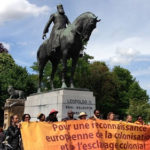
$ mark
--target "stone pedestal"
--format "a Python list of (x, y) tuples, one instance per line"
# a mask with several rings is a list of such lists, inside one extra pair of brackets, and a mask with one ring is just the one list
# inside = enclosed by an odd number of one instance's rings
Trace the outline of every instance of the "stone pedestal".
[(88, 115), (89, 118), (92, 115), (95, 108), (95, 97), (93, 96), (93, 92), (87, 90), (79, 89), (74, 89), (66, 88), (62, 89), (58, 89), (44, 93), (36, 94), (29, 96), (25, 102), (25, 112), (23, 113), (28, 113), (30, 114), (32, 119), (30, 120), (34, 121), (36, 120), (38, 113), (44, 113), (47, 117), (51, 109), (55, 109), (59, 111), (58, 115), (58, 120), (61, 121), (61, 119), (67, 116), (68, 109), (69, 110), (71, 110), (76, 113), (75, 114), (74, 117), (77, 118), (78, 118), (78, 114), (81, 112), (86, 112)]
[(10, 121), (11, 116), (15, 115), (14, 114), (18, 115), (20, 121), (22, 118), (22, 116), (24, 112), (24, 104), (25, 100), (23, 99), (7, 99), (5, 103), (4, 110), (4, 127), (3, 125), (4, 130), (6, 130), (10, 124), (11, 119)]

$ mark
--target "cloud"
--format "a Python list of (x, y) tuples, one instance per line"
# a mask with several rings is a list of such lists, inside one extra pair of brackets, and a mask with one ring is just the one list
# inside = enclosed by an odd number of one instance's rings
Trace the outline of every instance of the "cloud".
[[(95, 36), (95, 34), (92, 34), (92, 36), (89, 41), (87, 47), (87, 53), (88, 53), (93, 56), (97, 60), (102, 60), (106, 61), (110, 60), (110, 57), (112, 60), (112, 57), (118, 57), (117, 53), (119, 49), (120, 49), (120, 51), (119, 53), (121, 53), (121, 51), (125, 51), (122, 49), (126, 49), (124, 50), (127, 51), (131, 48), (134, 50), (136, 50), (137, 54), (135, 52), (136, 58), (139, 53), (145, 55), (149, 55), (150, 53), (150, 43), (149, 45), (150, 38), (148, 37), (142, 37), (134, 36), (128, 37), (121, 39), (123, 38), (108, 38), (108, 36), (106, 41), (106, 37), (103, 38), (104, 35), (101, 35), (99, 32), (97, 35), (97, 32)], [(134, 52), (130, 50), (129, 53)], [(100, 33), (99, 29), (98, 30)], [(116, 51), (117, 49), (117, 52)]]
[(0, 24), (4, 24), (3, 23), (11, 20), (18, 19), (22, 18), (26, 16), (37, 16), (48, 11), (49, 8), (46, 6), (39, 7), (34, 4), (32, 4), (26, 0), (0, 0)]
[(9, 52), (10, 50), (10, 44), (5, 42), (0, 42), (3, 44), (4, 48), (6, 48)]
[(139, 51), (136, 50), (131, 48), (125, 49), (121, 48), (117, 48), (115, 55), (116, 53), (116, 55), (112, 57), (111, 56), (109, 60), (111, 65), (127, 65), (132, 61), (139, 55)]

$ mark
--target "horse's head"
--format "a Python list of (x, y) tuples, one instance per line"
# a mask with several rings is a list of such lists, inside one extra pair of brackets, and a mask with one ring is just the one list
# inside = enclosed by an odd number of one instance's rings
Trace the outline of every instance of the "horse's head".
[(87, 12), (88, 13), (84, 13), (86, 14), (83, 22), (82, 30), (81, 34), (82, 38), (83, 41), (87, 42), (88, 41), (90, 37), (92, 32), (96, 27), (97, 22), (101, 21), (97, 19), (97, 18), (93, 13)]

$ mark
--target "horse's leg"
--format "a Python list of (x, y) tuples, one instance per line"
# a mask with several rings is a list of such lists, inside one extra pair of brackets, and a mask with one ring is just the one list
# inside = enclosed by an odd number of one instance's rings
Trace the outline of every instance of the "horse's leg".
[(58, 63), (58, 61), (54, 61), (56, 62), (52, 62), (52, 66), (51, 79), (50, 84), (52, 89), (54, 89), (53, 81), (55, 73), (57, 69)]
[(72, 65), (71, 72), (70, 85), (71, 88), (74, 88), (73, 79), (75, 71), (78, 58), (72, 58)]
[(47, 62), (46, 58), (45, 60), (43, 59), (41, 60), (39, 60), (39, 80), (38, 93), (42, 92), (41, 91), (41, 83), (43, 76), (43, 72), (45, 65)]
[(67, 87), (65, 81), (66, 74), (67, 68), (67, 51), (64, 50), (65, 53), (63, 53), (63, 60), (62, 58), (63, 64), (62, 77), (62, 87), (60, 88), (66, 88)]

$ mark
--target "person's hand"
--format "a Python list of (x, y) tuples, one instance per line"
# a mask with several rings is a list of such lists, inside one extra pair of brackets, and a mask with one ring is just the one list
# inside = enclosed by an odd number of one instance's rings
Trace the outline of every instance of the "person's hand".
[(46, 34), (44, 33), (42, 37), (43, 41), (46, 37)]
[(18, 123), (17, 126), (19, 128), (21, 128), (21, 123)]

